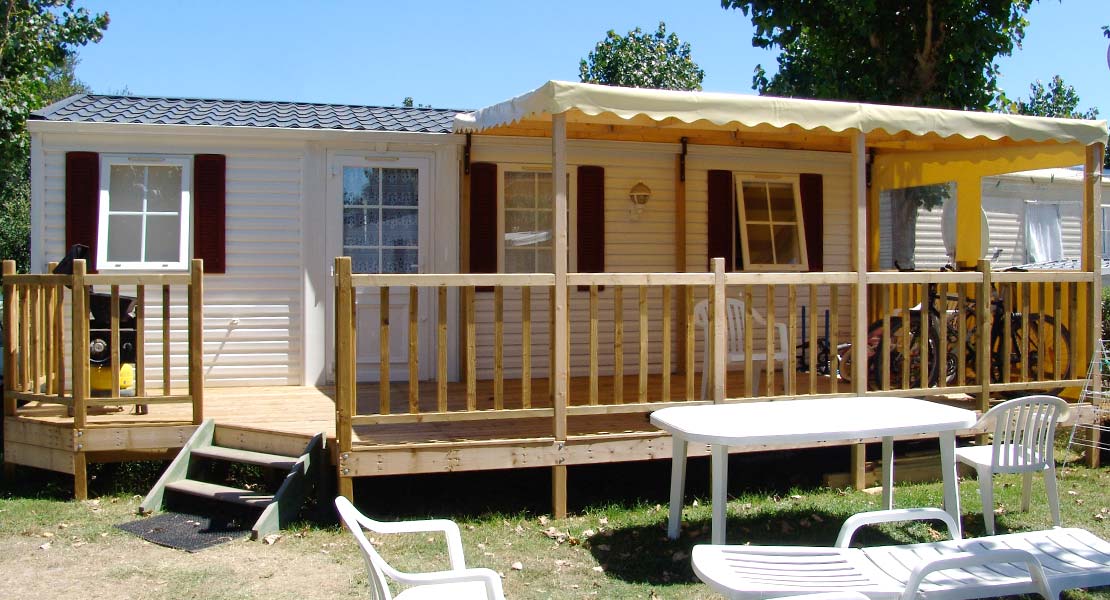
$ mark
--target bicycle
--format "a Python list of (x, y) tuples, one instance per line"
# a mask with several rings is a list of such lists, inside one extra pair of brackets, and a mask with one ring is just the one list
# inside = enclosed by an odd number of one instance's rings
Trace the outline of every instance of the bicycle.
[[(1008, 376), (1021, 375), (1023, 362), (1028, 375), (1043, 372), (1045, 380), (1069, 379), (1070, 374), (1070, 333), (1064, 324), (1057, 325), (1054, 316), (1009, 311), (1010, 333), (1009, 356), (1005, 359), (1006, 306), (998, 291), (992, 287), (990, 306), (990, 381), (999, 384)], [(978, 334), (976, 321), (979, 317), (975, 298), (966, 298), (962, 316), (957, 308), (950, 308), (958, 299), (952, 295), (944, 298), (947, 304), (943, 316), (938, 306), (940, 298), (935, 284), (929, 284), (927, 320), (929, 330), (927, 346), (928, 360), (927, 380), (929, 387), (936, 387), (940, 378), (939, 348), (942, 322), (946, 337), (945, 384), (953, 384), (959, 377), (959, 318), (965, 322), (964, 356), (964, 372), (969, 381), (976, 379)], [(910, 388), (921, 387), (921, 358), (922, 304), (909, 309), (909, 327), (904, 329), (905, 313), (890, 316), (889, 382), (903, 382)], [(868, 327), (868, 389), (881, 389), (883, 364), (883, 320), (877, 320)], [(852, 354), (851, 344), (844, 344), (838, 350), (838, 375), (842, 381), (850, 382)], [(1064, 388), (1051, 388), (1046, 393), (1056, 395)], [(1029, 334), (1028, 347), (1023, 337), (1027, 330)], [(1028, 320), (1028, 327), (1023, 327), (1024, 320)], [(1029, 354), (1023, 356), (1026, 346)], [(903, 338), (908, 334), (908, 344)]]

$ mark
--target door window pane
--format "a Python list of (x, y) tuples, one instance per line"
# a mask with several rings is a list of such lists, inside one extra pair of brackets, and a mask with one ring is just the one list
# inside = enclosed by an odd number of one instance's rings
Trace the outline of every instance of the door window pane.
[(343, 215), (342, 224), (343, 254), (352, 257), (352, 269), (359, 273), (418, 273), (419, 256), (419, 169), (399, 169), (368, 167), (343, 167)]

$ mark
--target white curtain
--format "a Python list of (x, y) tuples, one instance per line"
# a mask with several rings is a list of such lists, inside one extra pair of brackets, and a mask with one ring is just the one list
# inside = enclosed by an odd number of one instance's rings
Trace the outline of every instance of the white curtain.
[(1047, 204), (1028, 202), (1024, 205), (1026, 210), (1025, 221), (1025, 235), (1027, 260), (1032, 263), (1060, 260), (1063, 258), (1062, 238), (1058, 206), (1054, 204)]

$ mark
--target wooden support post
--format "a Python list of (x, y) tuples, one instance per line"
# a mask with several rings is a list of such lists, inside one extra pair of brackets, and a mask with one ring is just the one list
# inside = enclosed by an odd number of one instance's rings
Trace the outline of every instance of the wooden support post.
[(13, 308), (15, 289), (8, 276), (16, 274), (16, 263), (12, 260), (3, 260), (2, 271), (4, 277), (3, 288), (3, 371), (5, 375), (3, 383), (3, 413), (5, 417), (15, 416), (17, 404), (14, 397), (9, 398), (7, 392), (13, 391), (16, 347), (14, 343), (16, 324), (15, 312)]
[[(567, 438), (568, 374), (569, 348), (569, 321), (567, 276), (568, 264), (568, 225), (567, 212), (568, 202), (567, 175), (566, 114), (560, 113), (552, 115), (552, 168), (554, 195), (554, 260), (555, 282), (554, 355), (553, 359), (554, 373), (554, 416), (553, 431), (556, 444), (564, 444)], [(556, 519), (565, 517), (567, 510), (567, 472), (565, 463), (553, 466), (553, 512)]]
[[(989, 260), (978, 260), (977, 269), (982, 275), (982, 279), (976, 292), (976, 337), (975, 343), (976, 351), (976, 374), (979, 387), (977, 407), (981, 413), (985, 413), (990, 407), (991, 361), (991, 350), (990, 346), (991, 338), (991, 268)], [(978, 444), (984, 444), (990, 442), (986, 433), (977, 436)]]
[(712, 301), (713, 321), (713, 348), (712, 377), (713, 387), (711, 391), (713, 403), (720, 403), (724, 401), (725, 395), (727, 372), (727, 330), (725, 270), (724, 258), (718, 257), (712, 259), (714, 281)]
[[(1083, 247), (1082, 252), (1083, 270), (1091, 273), (1090, 294), (1088, 349), (1085, 355), (1091, 357), (1098, 349), (1098, 341), (1102, 339), (1101, 316), (1102, 280), (1101, 274), (1102, 232), (1099, 224), (1103, 222), (1101, 216), (1101, 184), (1104, 144), (1096, 143), (1087, 148), (1084, 166), (1083, 201)], [(1090, 445), (1086, 455), (1087, 466), (1098, 469), (1100, 461), (1100, 430), (1096, 427), (1090, 427), (1088, 431)], [(1101, 377), (1094, 377), (1089, 384), (1094, 392), (1101, 392)], [(1072, 368), (1077, 374), (1083, 365), (1075, 364)]]
[(353, 501), (353, 482), (346, 464), (352, 445), (353, 433), (351, 419), (355, 411), (355, 351), (356, 325), (355, 306), (351, 279), (352, 270), (350, 257), (336, 257), (335, 262), (335, 338), (336, 392), (336, 441), (338, 448), (337, 482), (340, 494)]
[(71, 329), (72, 343), (72, 388), (74, 428), (80, 430), (86, 428), (86, 402), (89, 392), (89, 332), (88, 293), (85, 286), (86, 264), (84, 260), (75, 260), (73, 264), (72, 285), (73, 298), (71, 311), (72, 325)]
[[(686, 183), (684, 175), (684, 158), (681, 154), (676, 156), (675, 206), (674, 210), (675, 228), (675, 272), (686, 272), (687, 236), (686, 193)], [(690, 312), (693, 305), (686, 302), (687, 294), (681, 294), (679, 298), (676, 325), (678, 331), (685, 332), (687, 320), (691, 320)], [(686, 349), (684, 344), (678, 344), (674, 365), (685, 365)]]
[(204, 417), (204, 409), (203, 398), (204, 394), (203, 343), (203, 259), (192, 259), (191, 264), (191, 273), (188, 297), (188, 335), (189, 353), (188, 360), (189, 382), (189, 390), (192, 398), (193, 424), (202, 424)]
[[(851, 375), (855, 393), (860, 396), (866, 395), (867, 387), (867, 310), (868, 229), (867, 225), (868, 197), (866, 171), (867, 156), (866, 137), (863, 132), (857, 132), (853, 137), (851, 144), (852, 170), (852, 193), (854, 212), (852, 243), (852, 262), (857, 274), (857, 280), (852, 290), (853, 313), (851, 327), (854, 359), (852, 363), (853, 371)], [(850, 466), (851, 481), (856, 489), (862, 489), (865, 476), (865, 464), (866, 444), (856, 444), (852, 449), (852, 462)], [(829, 352), (837, 352), (834, 345)]]

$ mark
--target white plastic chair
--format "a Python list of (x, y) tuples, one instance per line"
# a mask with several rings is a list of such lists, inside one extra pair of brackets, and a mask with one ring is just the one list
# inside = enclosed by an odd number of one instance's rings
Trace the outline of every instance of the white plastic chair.
[(955, 454), (957, 460), (974, 467), (978, 475), (985, 530), (990, 535), (995, 534), (992, 475), (996, 473), (1023, 473), (1022, 511), (1029, 510), (1032, 476), (1034, 472), (1043, 472), (1048, 500), (1054, 524), (1059, 527), (1061, 522), (1053, 453), (1055, 432), (1058, 421), (1066, 416), (1068, 408), (1066, 401), (1054, 396), (1034, 395), (1011, 400), (995, 406), (982, 416), (977, 426), (994, 422), (992, 445), (957, 448)]
[[(745, 361), (744, 341), (745, 337), (745, 305), (743, 301), (735, 298), (726, 298), (727, 339), (727, 348), (726, 371), (728, 363)], [(703, 373), (701, 391), (701, 398), (705, 400), (708, 396), (708, 386), (712, 371), (712, 353), (711, 349), (713, 333), (709, 328), (709, 300), (702, 300), (694, 306), (694, 324), (702, 328), (703, 338)], [(785, 368), (787, 353), (785, 346), (787, 338), (786, 326), (781, 323), (775, 323), (773, 340), (775, 350), (773, 358)], [(766, 367), (767, 353), (763, 352), (753, 352), (752, 356), (754, 373), (750, 374), (753, 379), (753, 393), (758, 393), (761, 376)], [(766, 321), (754, 308), (751, 313), (754, 327), (766, 328)], [(761, 367), (756, 367), (754, 363), (759, 363)]]
[[(696, 545), (691, 554), (694, 573), (715, 591), (735, 600), (761, 600), (808, 594), (838, 594), (862, 594), (871, 600), (957, 600), (1038, 593), (1047, 600), (1057, 600), (1062, 590), (1110, 585), (1110, 544), (1086, 530), (1059, 528), (961, 540), (955, 522), (941, 509), (901, 509), (856, 514), (843, 525), (836, 547), (732, 545)], [(853, 533), (861, 526), (889, 522), (921, 519), (940, 520), (947, 524), (953, 540), (862, 548), (851, 547)]]
[[(335, 505), (343, 522), (354, 535), (363, 554), (369, 573), (370, 600), (413, 600), (449, 598), (463, 600), (469, 599), (504, 600), (500, 576), (495, 571), (485, 568), (465, 568), (459, 527), (452, 521), (443, 519), (397, 522), (380, 522), (364, 516), (343, 496), (335, 498)], [(364, 529), (380, 534), (431, 532), (440, 531), (446, 535), (451, 570), (420, 573), (405, 573), (392, 568), (380, 555), (366, 537)], [(412, 586), (395, 596), (391, 594), (386, 577), (399, 583)]]

